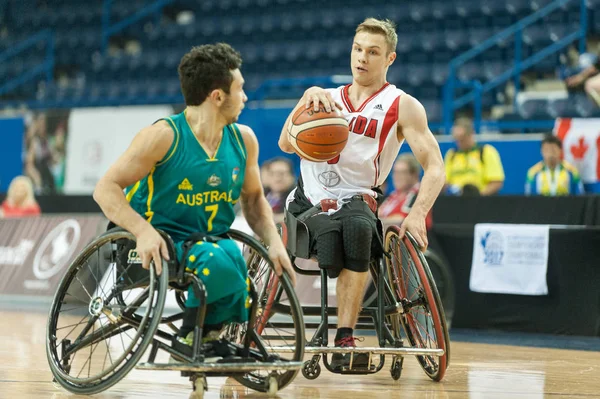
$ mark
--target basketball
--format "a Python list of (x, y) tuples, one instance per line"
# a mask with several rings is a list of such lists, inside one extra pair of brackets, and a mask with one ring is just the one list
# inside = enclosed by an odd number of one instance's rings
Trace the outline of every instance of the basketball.
[(301, 108), (295, 112), (288, 127), (288, 138), (298, 155), (304, 159), (315, 162), (326, 162), (338, 156), (345, 146), (347, 142), (349, 133), (348, 123), (337, 108), (328, 114), (322, 104), (318, 111), (314, 111), (312, 105), (309, 109)]

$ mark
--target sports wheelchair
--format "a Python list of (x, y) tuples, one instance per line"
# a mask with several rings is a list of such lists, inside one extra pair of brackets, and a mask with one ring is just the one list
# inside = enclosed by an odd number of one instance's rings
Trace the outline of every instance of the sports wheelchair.
[[(337, 326), (329, 321), (329, 317), (337, 315), (337, 308), (328, 306), (328, 277), (325, 269), (312, 270), (296, 265), (296, 259), (314, 259), (316, 254), (311, 252), (309, 232), (304, 220), (316, 212), (312, 208), (297, 217), (286, 211), (284, 222), (279, 224), (280, 233), (291, 257), (294, 268), (298, 274), (321, 276), (321, 306), (303, 306), (303, 315), (308, 316), (320, 316), (321, 321), (317, 323), (307, 322), (306, 328), (316, 330), (304, 350), (308, 354), (313, 354), (312, 358), (304, 363), (302, 373), (306, 379), (316, 379), (321, 373), (320, 360), (322, 356), (324, 366), (331, 372), (343, 374), (370, 374), (378, 372), (384, 367), (386, 354), (392, 356), (390, 374), (395, 381), (401, 377), (404, 355), (415, 355), (426, 374), (435, 381), (442, 381), (450, 359), (450, 347), (447, 323), (439, 293), (426, 260), (409, 232), (401, 239), (399, 226), (388, 226), (383, 237), (383, 256), (371, 260), (369, 267), (371, 276), (376, 292), (376, 297), (371, 306), (362, 305), (356, 329), (365, 330), (374, 329), (380, 347), (341, 348), (328, 346), (328, 330)], [(334, 353), (368, 353), (368, 366), (356, 367), (350, 362), (349, 367), (333, 370), (327, 356)], [(382, 223), (378, 221), (379, 234), (383, 231)], [(402, 331), (409, 345), (405, 346)]]
[[(288, 275), (277, 276), (264, 246), (250, 235), (231, 229), (225, 237), (205, 236), (199, 239), (213, 243), (222, 238), (234, 239), (242, 251), (248, 267), (249, 321), (242, 324), (232, 323), (223, 327), (220, 336), (228, 341), (227, 346), (233, 356), (216, 361), (205, 362), (205, 345), (201, 341), (206, 305), (206, 290), (201, 280), (181, 263), (177, 262), (174, 243), (168, 235), (158, 231), (167, 243), (170, 261), (163, 260), (162, 274), (157, 275), (153, 262), (150, 271), (143, 269), (135, 250), (135, 236), (119, 228), (113, 228), (93, 240), (72, 263), (61, 280), (51, 307), (47, 326), (46, 347), (48, 361), (56, 383), (75, 394), (94, 394), (108, 389), (123, 378), (134, 368), (145, 370), (178, 370), (193, 383), (191, 398), (202, 398), (207, 387), (206, 376), (229, 376), (251, 389), (272, 394), (290, 384), (302, 366), (305, 340), (302, 310)], [(192, 357), (176, 350), (171, 344), (179, 329), (174, 323), (182, 319), (187, 289), (191, 285), (203, 305), (198, 308), (198, 323), (195, 328)], [(169, 314), (165, 304), (169, 292), (173, 293), (174, 314)], [(138, 364), (148, 346), (152, 346), (146, 362)], [(160, 361), (156, 357), (169, 358), (180, 362)]]

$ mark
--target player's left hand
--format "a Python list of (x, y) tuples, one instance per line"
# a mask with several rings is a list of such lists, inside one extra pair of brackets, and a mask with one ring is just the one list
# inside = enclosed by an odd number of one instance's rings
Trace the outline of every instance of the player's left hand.
[(276, 274), (281, 277), (283, 270), (287, 272), (292, 281), (292, 283), (295, 287), (296, 281), (296, 274), (291, 264), (291, 262), (286, 249), (281, 241), (277, 240), (271, 244), (268, 250), (269, 257), (273, 263), (275, 268)]
[(409, 213), (402, 223), (400, 227), (400, 238), (403, 238), (406, 232), (407, 231), (411, 233), (417, 242), (422, 252), (423, 252), (427, 249), (428, 243), (426, 227), (425, 221), (426, 215), (414, 209), (409, 212)]

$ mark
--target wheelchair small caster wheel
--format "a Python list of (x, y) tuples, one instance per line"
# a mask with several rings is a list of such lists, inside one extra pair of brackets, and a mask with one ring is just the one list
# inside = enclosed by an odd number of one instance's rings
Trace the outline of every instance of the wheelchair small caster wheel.
[(276, 395), (278, 391), (278, 381), (276, 377), (274, 376), (270, 376), (268, 382), (268, 390), (267, 392), (270, 397), (271, 395), (271, 397)]
[(401, 376), (402, 372), (403, 360), (405, 360), (401, 357), (402, 358), (394, 358), (390, 372), (391, 372), (391, 375), (394, 380), (399, 380)]
[(204, 397), (204, 393), (208, 388), (207, 382), (205, 377), (204, 376), (196, 378), (193, 382), (193, 392), (190, 394), (189, 399), (203, 399)]
[(321, 372), (321, 366), (316, 362), (310, 361), (306, 361), (303, 366), (302, 371), (303, 376), (307, 379), (312, 380), (317, 379)]

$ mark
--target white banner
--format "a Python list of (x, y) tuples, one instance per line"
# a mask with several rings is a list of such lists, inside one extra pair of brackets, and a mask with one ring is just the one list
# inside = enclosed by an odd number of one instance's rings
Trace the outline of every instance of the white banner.
[(141, 107), (116, 107), (75, 109), (71, 112), (69, 120), (69, 131), (66, 155), (66, 173), (64, 190), (65, 194), (91, 194), (98, 180), (108, 169), (113, 162), (127, 149), (133, 138), (142, 128), (150, 125), (160, 118), (171, 115), (173, 111), (172, 106), (145, 106)]
[(600, 119), (596, 118), (580, 119), (559, 118), (556, 121), (554, 133), (562, 140), (564, 159), (574, 165), (579, 170), (583, 183), (589, 184), (599, 182), (600, 180), (600, 162), (598, 149), (600, 146)]
[(473, 258), (470, 279), (470, 289), (475, 292), (526, 295), (548, 295), (548, 289), (546, 280), (549, 240), (549, 225), (503, 224), (476, 224), (474, 233)]

